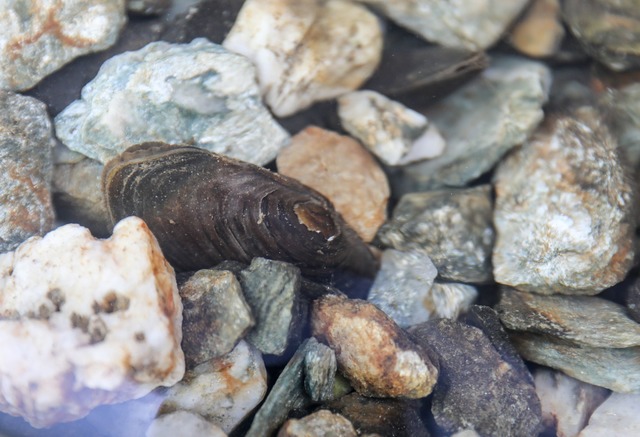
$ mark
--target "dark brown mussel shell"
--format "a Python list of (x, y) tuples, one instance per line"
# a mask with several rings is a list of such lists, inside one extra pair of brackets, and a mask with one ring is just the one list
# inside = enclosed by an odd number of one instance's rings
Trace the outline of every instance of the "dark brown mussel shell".
[(173, 146), (161, 143), (145, 143), (133, 146), (107, 164), (103, 172), (102, 183), (108, 210), (113, 223), (132, 215), (143, 219), (157, 238), (165, 256), (175, 269), (186, 271), (209, 268), (225, 260), (234, 260), (248, 263), (256, 256), (289, 262), (300, 267), (306, 274), (318, 274), (329, 269), (346, 269), (369, 277), (376, 271), (376, 261), (368, 247), (344, 221), (325, 197), (295, 180), (269, 171), (261, 167), (189, 146)]

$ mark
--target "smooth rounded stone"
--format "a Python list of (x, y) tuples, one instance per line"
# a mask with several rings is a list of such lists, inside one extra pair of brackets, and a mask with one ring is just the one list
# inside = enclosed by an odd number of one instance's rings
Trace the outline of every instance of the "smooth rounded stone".
[(640, 394), (626, 394), (612, 393), (610, 397), (599, 406), (594, 412), (590, 418), (588, 426), (579, 434), (579, 437), (628, 437), (637, 435), (640, 424)]
[(161, 39), (168, 42), (179, 43), (187, 43), (196, 38), (203, 37), (214, 43), (221, 44), (228, 34), (231, 29), (245, 0), (199, 0), (172, 19)]
[(511, 436), (515, 437), (536, 436), (542, 431), (540, 403), (530, 378), (523, 378), (519, 368), (514, 367), (502, 358), (489, 339), (480, 329), (447, 319), (440, 319), (413, 326), (408, 330), (417, 341), (434, 352), (440, 364), (440, 377), (434, 389), (431, 411), (438, 426), (451, 433), (468, 429), (476, 430), (480, 435)]
[(536, 58), (553, 56), (559, 51), (565, 32), (562, 24), (560, 4), (559, 0), (534, 0), (528, 8), (524, 15), (519, 19), (510, 32), (509, 41), (512, 46), (522, 54)]
[(376, 16), (362, 6), (345, 1), (335, 0), (246, 0), (233, 27), (222, 45), (251, 59), (257, 67), (258, 78), (264, 99), (275, 115), (282, 117), (290, 115), (309, 106), (314, 102), (333, 98), (358, 88), (370, 77), (381, 59), (383, 40), (381, 26)]
[(54, 212), (51, 200), (51, 182), (53, 175), (53, 159), (52, 154), (55, 143), (51, 123), (44, 105), (35, 99), (0, 90), (0, 253), (13, 250), (26, 239), (35, 235), (42, 235), (52, 228), (54, 220)]
[(231, 352), (223, 357), (213, 359), (196, 367), (192, 370), (187, 371), (183, 380), (169, 389), (166, 394), (166, 398), (159, 410), (159, 415), (167, 414), (182, 410), (198, 414), (211, 423), (221, 428), (224, 432), (229, 433), (261, 402), (267, 392), (267, 374), (260, 352), (242, 339)]
[(317, 343), (315, 347), (308, 350), (304, 358), (304, 385), (306, 392), (314, 402), (322, 402), (334, 399), (334, 387), (336, 383), (336, 379), (337, 363), (335, 353), (332, 349), (321, 343)]
[(621, 71), (640, 67), (640, 6), (637, 0), (623, 0), (619, 1), (605, 0), (568, 0), (563, 2), (563, 16), (569, 28), (588, 53), (614, 71)]
[(210, 437), (225, 437), (228, 435), (217, 426), (207, 421), (199, 415), (185, 411), (176, 411), (176, 412), (162, 416), (154, 420), (146, 433), (146, 437), (166, 437), (187, 436)]
[(105, 163), (134, 144), (157, 141), (169, 144), (189, 143), (204, 149), (261, 165), (271, 161), (282, 146), (288, 142), (288, 135), (273, 119), (261, 102), (253, 65), (246, 58), (230, 52), (218, 45), (199, 38), (188, 44), (150, 43), (140, 50), (128, 52), (115, 56), (104, 63), (95, 79), (83, 88), (82, 96), (54, 118), (58, 137), (68, 148)]
[(503, 324), (510, 330), (525, 331), (557, 338), (578, 345), (608, 348), (623, 348), (640, 346), (640, 324), (631, 319), (622, 305), (600, 298), (592, 296), (547, 296), (521, 292), (511, 289), (502, 289), (500, 301), (496, 308)]
[(608, 397), (610, 392), (606, 389), (579, 381), (560, 372), (545, 368), (537, 368), (534, 373), (536, 392), (541, 402), (543, 421), (548, 430), (555, 430), (557, 437), (576, 437), (586, 425), (594, 410)]
[(0, 356), (0, 410), (13, 415), (19, 415), (38, 428), (83, 417), (96, 406), (142, 397), (158, 386), (171, 386), (180, 380), (184, 373), (184, 357), (180, 345), (181, 338), (182, 308), (172, 267), (165, 260), (155, 239), (145, 224), (135, 216), (120, 221), (114, 229), (112, 237), (106, 240), (95, 240), (88, 230), (77, 225), (65, 225), (42, 237), (31, 237), (15, 251), (0, 255), (0, 342), (4, 351)]
[(489, 282), (492, 278), (491, 256), (494, 242), (492, 189), (489, 184), (466, 189), (447, 189), (403, 195), (393, 213), (393, 217), (379, 229), (377, 238), (386, 246), (401, 250), (417, 247), (425, 251), (430, 257), (437, 269), (440, 277), (455, 281), (478, 283)]
[(242, 289), (234, 274), (228, 271), (200, 270), (190, 277), (188, 281), (180, 287), (180, 294), (183, 305), (183, 337), (182, 346), (185, 356), (187, 367), (191, 368), (213, 358), (217, 358), (229, 353), (251, 328), (255, 323), (249, 306), (244, 298)]
[(482, 437), (474, 430), (467, 429), (467, 430), (460, 431), (455, 433), (450, 436), (452, 437)]
[(128, 12), (136, 14), (145, 15), (158, 15), (162, 14), (166, 12), (170, 9), (172, 4), (172, 0), (126, 0), (126, 7)]
[(375, 305), (383, 311), (401, 327), (406, 327), (428, 320), (433, 312), (428, 309), (426, 304), (429, 300), (431, 290), (434, 280), (438, 273), (429, 256), (422, 249), (413, 249), (402, 251), (387, 249), (382, 253), (381, 267), (369, 292), (367, 300)]
[(434, 189), (445, 186), (461, 187), (490, 170), (509, 150), (525, 141), (544, 117), (542, 106), (547, 101), (551, 80), (551, 71), (542, 63), (515, 57), (496, 57), (483, 73), (449, 96), (422, 112), (436, 126), (446, 142), (446, 149), (442, 155), (431, 160), (404, 166), (401, 175), (394, 182), (399, 192), (404, 193)]
[(473, 304), (478, 296), (478, 290), (473, 286), (467, 284), (447, 282), (441, 282), (436, 279), (423, 302), (424, 309), (425, 307), (430, 317), (424, 321), (434, 318), (440, 318), (457, 319), (460, 314), (466, 312)]
[(354, 229), (365, 242), (370, 242), (386, 219), (386, 210), (390, 192), (386, 175), (374, 158), (358, 142), (347, 136), (343, 136), (333, 132), (311, 126), (294, 136), (290, 145), (281, 150), (276, 161), (279, 173), (296, 179), (327, 197), (349, 225)]
[(338, 98), (338, 112), (342, 125), (346, 131), (359, 140), (386, 165), (394, 166), (436, 157), (442, 154), (446, 145), (437, 128), (429, 124), (427, 118), (419, 113), (374, 91), (365, 90), (348, 93)]
[(499, 0), (487, 0), (480, 2), (468, 2), (461, 0), (357, 0), (373, 6), (398, 24), (416, 33), (429, 41), (446, 47), (476, 51), (480, 51), (488, 48), (495, 44), (528, 3), (526, 0), (503, 1)]
[(255, 325), (249, 332), (245, 339), (263, 353), (279, 355), (285, 351), (290, 341), (299, 334), (299, 327), (305, 317), (305, 311), (300, 296), (301, 273), (299, 268), (288, 263), (261, 258), (254, 258), (248, 268), (240, 272), (238, 277), (246, 301), (255, 319)]
[(78, 56), (105, 49), (114, 44), (126, 20), (125, 11), (125, 0), (95, 0), (90, 3), (82, 0), (5, 0), (0, 10), (0, 27), (3, 31), (0, 41), (0, 89), (17, 90), (21, 91), (31, 88), (43, 78)]
[(640, 165), (640, 83), (635, 83), (618, 90), (610, 88), (600, 96), (599, 103), (613, 133), (616, 137), (620, 148), (625, 158), (629, 163), (631, 167), (636, 168)]
[(332, 413), (327, 410), (320, 410), (301, 419), (288, 419), (278, 433), (276, 437), (306, 437), (310, 436), (319, 437), (331, 437), (335, 436), (346, 437), (355, 437), (358, 435), (351, 422), (341, 415)]
[(625, 393), (640, 393), (640, 347), (622, 348), (596, 348), (584, 346), (578, 346), (552, 337), (522, 332), (511, 332), (510, 337), (514, 345), (522, 357), (526, 360), (559, 370), (570, 376), (582, 381), (618, 392)]
[(493, 255), (494, 276), (497, 282), (523, 290), (546, 294), (560, 293), (593, 295), (621, 281), (632, 266), (634, 255), (634, 227), (632, 189), (618, 154), (616, 142), (595, 110), (585, 106), (568, 115), (550, 118), (536, 133), (532, 139), (502, 161), (494, 176), (496, 196), (494, 219), (497, 237)]
[(339, 369), (357, 391), (365, 396), (387, 397), (422, 398), (430, 394), (438, 377), (438, 369), (423, 349), (415, 344), (399, 326), (383, 312), (374, 305), (365, 301), (348, 299), (340, 296), (326, 295), (314, 302), (311, 319), (313, 335), (329, 345), (336, 353)]

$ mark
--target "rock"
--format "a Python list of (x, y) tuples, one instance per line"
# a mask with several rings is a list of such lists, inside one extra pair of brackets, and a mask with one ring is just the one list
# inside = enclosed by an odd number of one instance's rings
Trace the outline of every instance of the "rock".
[(440, 277), (456, 281), (482, 283), (491, 280), (491, 256), (494, 239), (494, 232), (492, 222), (493, 204), (490, 184), (467, 189), (446, 189), (421, 193), (413, 193), (404, 195), (394, 210), (392, 219), (382, 226), (378, 233), (378, 239), (386, 246), (401, 250), (417, 247), (425, 251), (430, 257), (437, 269)]
[(428, 310), (425, 304), (429, 299), (431, 287), (438, 272), (428, 256), (423, 250), (417, 249), (402, 251), (387, 249), (382, 254), (381, 267), (369, 292), (368, 300), (383, 311), (401, 327), (405, 327), (428, 320), (432, 312)]
[(186, 11), (180, 14), (173, 19), (162, 36), (162, 40), (175, 43), (188, 43), (197, 38), (203, 37), (214, 43), (221, 44), (224, 40), (231, 29), (245, 0), (201, 0), (188, 7)]
[(357, 0), (374, 6), (391, 19), (400, 25), (416, 33), (431, 42), (448, 47), (476, 51), (481, 51), (494, 45), (528, 3), (526, 0), (518, 0), (507, 2), (492, 0), (472, 4), (464, 3), (454, 4), (446, 0)]
[(625, 393), (640, 393), (640, 347), (622, 348), (596, 348), (584, 346), (577, 346), (551, 337), (521, 332), (512, 332), (511, 337), (512, 341), (518, 351), (524, 359), (530, 361), (559, 370), (570, 376), (582, 381), (618, 392)]
[(512, 57), (498, 57), (493, 60), (491, 66), (479, 76), (440, 102), (423, 112), (438, 129), (446, 141), (445, 153), (437, 158), (403, 167), (402, 175), (397, 184), (399, 190), (403, 193), (433, 189), (445, 186), (462, 187), (489, 170), (513, 147), (524, 142), (543, 118), (542, 106), (547, 101), (551, 78), (550, 70), (543, 63)]
[(239, 274), (239, 280), (246, 300), (255, 319), (255, 325), (247, 335), (247, 340), (263, 353), (280, 355), (284, 352), (290, 342), (298, 333), (298, 328), (304, 319), (305, 310), (299, 295), (301, 276), (300, 270), (296, 267), (285, 262), (269, 260), (264, 258), (254, 258), (250, 266)]
[(343, 127), (353, 136), (359, 140), (373, 153), (388, 166), (400, 165), (435, 157), (441, 155), (445, 146), (444, 140), (435, 126), (430, 126), (426, 117), (374, 91), (356, 91), (344, 95), (338, 98), (338, 112)]
[(372, 304), (365, 301), (349, 299), (333, 295), (326, 295), (314, 302), (311, 319), (313, 335), (325, 342), (335, 351), (339, 369), (357, 391), (365, 396), (419, 398), (425, 397), (431, 392), (438, 377), (438, 367), (433, 364), (424, 350), (412, 342), (404, 331), (393, 322), (387, 315)]
[(0, 89), (5, 89), (22, 91), (31, 88), (43, 78), (78, 56), (105, 49), (114, 44), (126, 20), (124, 8), (125, 0), (97, 0), (91, 3), (75, 0), (46, 1), (28, 0), (7, 0), (0, 11), (0, 26), (3, 30), (3, 37), (0, 41)]
[(592, 413), (609, 395), (609, 391), (605, 389), (581, 382), (562, 373), (544, 368), (536, 368), (534, 376), (536, 391), (541, 403), (543, 420), (548, 429), (555, 430), (558, 437), (576, 437), (586, 425)]
[(172, 0), (127, 0), (126, 6), (128, 11), (135, 14), (146, 15), (159, 15), (164, 13), (168, 11), (171, 7)]
[(54, 217), (50, 188), (53, 171), (52, 153), (55, 142), (50, 121), (43, 104), (35, 99), (0, 90), (0, 253), (13, 250), (26, 239), (35, 235), (42, 235), (52, 229)]
[(320, 410), (301, 419), (289, 419), (280, 430), (277, 437), (305, 437), (309, 436), (320, 437), (329, 437), (333, 436), (350, 437), (355, 437), (358, 435), (350, 421), (338, 414), (334, 414), (327, 410)]
[(370, 154), (357, 142), (349, 137), (339, 135), (333, 132), (314, 127), (309, 127), (292, 138), (291, 144), (280, 151), (276, 161), (279, 173), (292, 177), (319, 192), (329, 199), (348, 224), (356, 231), (365, 242), (371, 241), (379, 227), (386, 219), (386, 208), (390, 193), (386, 175)]
[(473, 430), (468, 429), (466, 430), (460, 431), (455, 433), (450, 436), (452, 437), (481, 437), (477, 432)]
[(223, 357), (214, 359), (199, 365), (192, 370), (187, 371), (183, 380), (169, 389), (166, 394), (166, 398), (159, 411), (160, 415), (182, 410), (198, 414), (208, 421), (221, 428), (224, 432), (229, 433), (261, 402), (267, 391), (267, 376), (263, 361), (259, 352), (245, 341), (240, 341), (230, 353)]
[(304, 385), (306, 392), (314, 402), (322, 402), (334, 399), (334, 386), (336, 382), (337, 361), (334, 351), (330, 348), (318, 342), (313, 348), (310, 348), (304, 358)]
[(525, 331), (557, 338), (578, 345), (607, 348), (622, 348), (640, 346), (640, 324), (629, 318), (623, 306), (601, 298), (590, 296), (545, 296), (505, 289), (501, 292), (501, 298), (496, 308), (504, 325), (510, 330)]
[(182, 346), (185, 356), (187, 367), (191, 368), (213, 358), (218, 358), (229, 353), (251, 328), (255, 323), (249, 306), (243, 296), (240, 284), (232, 272), (227, 271), (199, 270), (185, 284), (180, 287), (180, 294), (183, 304), (183, 337)]
[(146, 433), (146, 437), (173, 437), (181, 435), (188, 436), (211, 437), (225, 437), (228, 435), (217, 426), (208, 422), (199, 415), (185, 411), (178, 411), (158, 418), (151, 424)]
[(588, 425), (579, 435), (579, 437), (626, 437), (635, 435), (640, 426), (640, 417), (639, 413), (640, 403), (640, 394), (624, 394), (614, 393), (595, 410), (589, 421)]
[(419, 343), (430, 348), (437, 356), (441, 370), (439, 379), (434, 389), (431, 411), (438, 426), (451, 433), (468, 429), (473, 429), (481, 435), (510, 436), (516, 437), (537, 436), (542, 429), (540, 404), (530, 378), (523, 378), (519, 369), (514, 367), (502, 358), (489, 339), (477, 328), (447, 319), (440, 319), (413, 326), (409, 331)]
[(472, 305), (478, 296), (478, 290), (473, 286), (461, 283), (441, 282), (436, 279), (423, 303), (423, 307), (427, 309), (429, 316), (425, 321), (434, 318), (440, 318), (457, 319), (460, 314), (466, 312)]
[(627, 291), (626, 299), (626, 303), (627, 311), (630, 317), (634, 319), (636, 322), (640, 323), (640, 279), (636, 279)]
[(599, 103), (611, 129), (616, 138), (622, 154), (629, 163), (631, 167), (636, 168), (640, 165), (640, 83), (636, 83), (618, 90), (610, 88), (600, 96)]
[(534, 0), (528, 8), (526, 12), (518, 21), (510, 32), (509, 43), (521, 53), (536, 58), (554, 56), (559, 50), (565, 33), (561, 18), (561, 13), (559, 0)]
[(523, 290), (546, 294), (595, 294), (621, 281), (632, 266), (634, 254), (633, 242), (634, 222), (632, 215), (632, 189), (627, 179), (616, 149), (616, 142), (595, 111), (586, 107), (575, 111), (571, 116), (559, 116), (549, 120), (531, 140), (504, 160), (495, 172), (496, 203), (494, 217), (497, 237), (493, 255), (494, 275), (497, 282)]
[(248, 60), (204, 39), (197, 39), (188, 44), (151, 43), (139, 50), (118, 55), (105, 62), (95, 79), (84, 87), (81, 100), (75, 101), (54, 118), (57, 135), (67, 147), (104, 163), (134, 144), (150, 141), (158, 141), (170, 144), (189, 143), (205, 149), (257, 164), (265, 164), (274, 158), (278, 149), (288, 141), (288, 135), (272, 118), (260, 101), (254, 68)]
[(141, 219), (133, 217), (118, 222), (109, 240), (94, 240), (88, 230), (76, 225), (66, 225), (48, 234), (44, 238), (32, 237), (15, 251), (0, 255), (0, 342), (4, 351), (0, 356), (0, 410), (15, 415), (19, 415), (38, 428), (83, 417), (94, 407), (144, 396), (158, 386), (171, 386), (182, 378), (184, 371), (184, 357), (180, 348), (182, 309), (173, 271), (162, 255), (156, 240)]
[(256, 64), (260, 86), (265, 100), (275, 115), (282, 117), (292, 114), (311, 105), (315, 101), (331, 99), (349, 91), (357, 89), (375, 70), (380, 60), (382, 49), (382, 30), (377, 18), (364, 7), (346, 1), (334, 0), (279, 0), (266, 2), (258, 0), (246, 0), (233, 27), (223, 44), (227, 48), (248, 57)]

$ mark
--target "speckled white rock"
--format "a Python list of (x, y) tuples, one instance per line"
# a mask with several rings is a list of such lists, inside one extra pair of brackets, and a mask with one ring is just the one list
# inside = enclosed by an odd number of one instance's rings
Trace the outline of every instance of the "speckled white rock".
[(184, 371), (184, 357), (180, 346), (181, 336), (182, 308), (172, 267), (165, 260), (155, 239), (142, 220), (132, 217), (118, 222), (110, 239), (96, 241), (86, 229), (76, 225), (66, 225), (46, 235), (29, 239), (15, 251), (0, 255), (0, 342), (3, 351), (0, 355), (0, 410), (23, 417), (35, 426), (40, 427), (84, 417), (95, 406), (144, 396), (156, 387), (173, 385), (182, 378)]
[(217, 426), (207, 421), (197, 414), (185, 411), (178, 411), (162, 416), (154, 420), (146, 433), (146, 437), (175, 437), (179, 436), (208, 437), (225, 437), (228, 435)]
[(0, 89), (23, 90), (31, 88), (47, 75), (55, 71), (76, 57), (89, 53), (106, 49), (115, 43), (121, 29), (126, 22), (125, 9), (125, 0), (94, 0), (90, 2), (83, 0), (3, 0), (0, 4), (0, 79)]
[(262, 104), (253, 66), (248, 60), (200, 37), (187, 44), (151, 43), (141, 49), (116, 56), (104, 63), (95, 79), (83, 88), (82, 98), (72, 103), (55, 118), (56, 133), (62, 142), (71, 149), (104, 163), (132, 145), (149, 141), (160, 141), (170, 144), (189, 143), (208, 150), (261, 165), (273, 160), (279, 149), (288, 142), (288, 134), (274, 120)]
[(373, 72), (380, 61), (382, 49), (382, 30), (377, 18), (364, 7), (345, 1), (333, 0), (246, 0), (233, 27), (223, 44), (228, 49), (244, 55), (253, 61), (257, 67), (260, 86), (266, 102), (277, 116), (287, 116), (307, 107), (316, 101), (330, 99), (358, 88)]
[(577, 437), (630, 437), (637, 436), (640, 429), (640, 394), (628, 394), (612, 393), (611, 396), (596, 409), (590, 419), (588, 425)]
[(473, 286), (467, 284), (451, 282), (443, 282), (435, 281), (428, 294), (422, 303), (429, 315), (429, 318), (441, 318), (456, 319), (463, 312), (467, 311), (473, 304), (478, 296), (478, 290)]
[(445, 147), (445, 142), (438, 130), (433, 124), (429, 124), (427, 118), (423, 115), (374, 91), (353, 91), (338, 98), (338, 115), (345, 130), (358, 139), (373, 153), (387, 165), (400, 165), (431, 158), (441, 155)]

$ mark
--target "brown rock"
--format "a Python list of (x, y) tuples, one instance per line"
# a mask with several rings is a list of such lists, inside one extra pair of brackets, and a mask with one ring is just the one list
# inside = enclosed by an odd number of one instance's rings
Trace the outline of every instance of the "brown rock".
[(278, 433), (278, 437), (305, 437), (309, 436), (320, 437), (329, 437), (333, 436), (350, 437), (356, 437), (357, 434), (351, 422), (341, 415), (332, 413), (327, 410), (320, 410), (301, 419), (291, 419), (286, 422)]
[(559, 49), (565, 33), (560, 18), (560, 7), (559, 0), (535, 0), (515, 26), (511, 33), (510, 42), (517, 50), (526, 55), (533, 57), (544, 57), (554, 55)]

